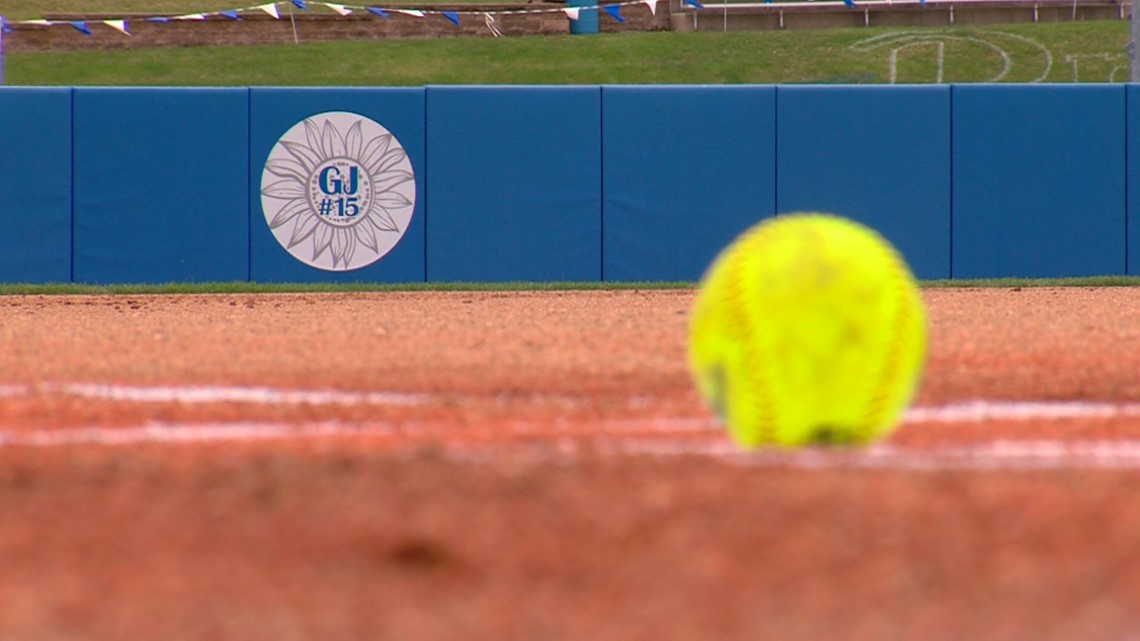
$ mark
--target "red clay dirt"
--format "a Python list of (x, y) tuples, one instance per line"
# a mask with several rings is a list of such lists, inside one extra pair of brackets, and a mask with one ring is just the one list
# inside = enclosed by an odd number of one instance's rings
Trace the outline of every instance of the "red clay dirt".
[[(1140, 411), (950, 422), (912, 420), (874, 452), (735, 455), (693, 392), (683, 358), (691, 291), (491, 292), (175, 296), (0, 297), (0, 640), (140, 639), (497, 639), (1140, 639), (1140, 466), (1079, 464), (1063, 458), (1046, 465), (971, 464), (969, 447), (1137, 447)], [(928, 289), (932, 349), (917, 407), (938, 409), (970, 401), (1072, 401), (1127, 410), (1140, 401), (1140, 289)], [(221, 434), (216, 442), (170, 435)]]

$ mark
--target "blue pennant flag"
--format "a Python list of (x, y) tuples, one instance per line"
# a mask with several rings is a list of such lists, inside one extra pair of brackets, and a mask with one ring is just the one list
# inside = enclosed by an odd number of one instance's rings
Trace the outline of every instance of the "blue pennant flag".
[(441, 11), (441, 14), (450, 21), (457, 26), (459, 26), (459, 17), (457, 12), (453, 11)]
[(685, 4), (690, 5), (698, 9), (702, 9), (706, 7), (698, 0), (685, 0)]
[(13, 33), (13, 29), (11, 27), (9, 22), (2, 16), (0, 16), (0, 32), (7, 33)]
[(856, 6), (854, 0), (844, 0), (844, 4), (848, 7), (850, 8), (854, 8)]
[(620, 15), (620, 5), (607, 5), (602, 8), (615, 20), (620, 23), (624, 23), (625, 19)]
[(232, 20), (241, 20), (236, 10), (224, 10), (219, 12), (219, 14), (224, 16)]
[(167, 17), (163, 17), (149, 17), (144, 20), (148, 22), (159, 23), (167, 23), (171, 22), (171, 18)]
[(307, 10), (308, 8), (304, 0), (291, 0), (293, 5), (302, 10)]
[(386, 11), (380, 8), (376, 7), (365, 7), (369, 12), (382, 18), (388, 19), (389, 15)]
[(87, 36), (93, 35), (85, 21), (70, 21), (69, 24), (74, 28)]

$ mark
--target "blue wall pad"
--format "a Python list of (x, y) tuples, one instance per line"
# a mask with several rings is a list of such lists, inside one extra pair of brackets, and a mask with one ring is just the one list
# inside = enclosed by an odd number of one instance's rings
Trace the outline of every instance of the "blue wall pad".
[(775, 213), (775, 88), (770, 86), (670, 87), (630, 87), (608, 86), (603, 88), (604, 222), (604, 279), (608, 281), (697, 280), (720, 249), (747, 227)]
[(149, 283), (173, 281), (229, 281), (249, 279), (248, 228), (248, 89), (182, 89), (78, 88), (74, 96), (74, 279), (82, 283)]
[(0, 122), (3, 128), (3, 143), (0, 147), (0, 281), (10, 283), (70, 282), (71, 278), (71, 90), (56, 88), (0, 88)]
[(428, 279), (432, 281), (595, 281), (601, 278), (601, 174), (600, 87), (427, 87), (428, 201), (427, 239)]
[(950, 87), (942, 86), (821, 87), (782, 86), (777, 89), (777, 204), (779, 211), (826, 211), (856, 219), (878, 230), (900, 250), (917, 276), (925, 280), (950, 278)]
[(1140, 85), (1130, 84), (1126, 88), (1127, 108), (1127, 184), (1128, 212), (1126, 224), (1127, 230), (1127, 275), (1140, 275)]
[[(251, 93), (250, 203), (251, 279), (258, 282), (424, 282), (426, 278), (425, 253), (425, 172), (424, 88), (252, 88)], [(355, 185), (352, 176), (353, 166), (357, 171)]]
[(1062, 277), (1125, 273), (1125, 87), (1121, 85), (966, 85), (953, 87), (953, 277)]

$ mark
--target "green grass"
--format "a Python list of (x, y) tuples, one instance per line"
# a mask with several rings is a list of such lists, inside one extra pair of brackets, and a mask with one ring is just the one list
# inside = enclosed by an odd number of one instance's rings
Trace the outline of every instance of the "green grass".
[[(860, 41), (918, 29), (872, 28), (791, 31), (709, 32), (683, 34), (664, 32), (553, 36), (304, 43), (300, 45), (142, 49), (136, 50), (8, 54), (6, 70), (9, 85), (94, 86), (413, 86), (436, 84), (697, 84), (887, 82), (889, 47), (867, 49)], [(1127, 79), (1128, 21), (1102, 21), (926, 29), (920, 33), (944, 38), (944, 82), (988, 82), (1002, 72), (1002, 60), (991, 47), (977, 44), (979, 39), (1002, 46), (1013, 62), (1001, 81), (1024, 82), (1036, 80), (1048, 68), (1044, 81), (1057, 83), (1123, 81)], [(928, 83), (937, 79), (933, 45), (908, 50), (899, 66), (899, 82)]]

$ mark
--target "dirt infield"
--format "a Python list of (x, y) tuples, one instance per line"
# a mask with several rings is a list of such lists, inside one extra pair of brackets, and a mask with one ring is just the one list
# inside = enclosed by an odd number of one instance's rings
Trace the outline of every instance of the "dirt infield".
[(917, 402), (895, 437), (866, 450), (735, 453), (691, 390), (684, 362), (684, 336), (691, 291), (4, 297), (0, 305), (0, 639), (274, 639), (1136, 639), (1140, 625), (1140, 508), (1133, 494), (1140, 478), (1140, 289), (927, 290), (932, 338), (928, 372)]

